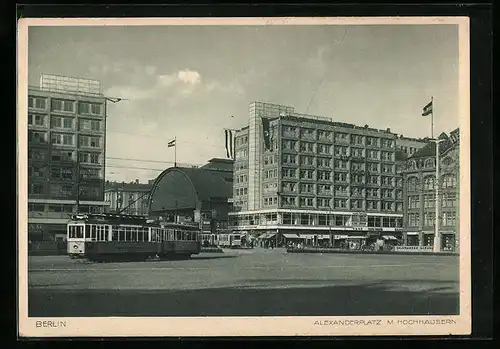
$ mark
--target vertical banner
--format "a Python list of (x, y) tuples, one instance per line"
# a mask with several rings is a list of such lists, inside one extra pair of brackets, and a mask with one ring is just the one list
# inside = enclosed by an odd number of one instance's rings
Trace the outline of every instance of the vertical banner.
[(262, 117), (263, 136), (264, 140), (264, 145), (266, 150), (270, 150), (270, 123), (268, 118), (266, 118)]
[(229, 130), (229, 158), (231, 158), (233, 157), (234, 147), (234, 143), (233, 134), (232, 130)]
[(226, 129), (225, 132), (225, 143), (226, 155), (228, 159), (230, 156), (228, 144), (229, 143), (228, 138), (229, 135), (228, 134), (229, 130)]

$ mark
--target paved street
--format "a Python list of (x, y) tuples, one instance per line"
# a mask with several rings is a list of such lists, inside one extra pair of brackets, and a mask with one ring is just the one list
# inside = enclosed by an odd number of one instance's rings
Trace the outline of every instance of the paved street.
[(223, 316), (370, 315), (396, 315), (457, 314), (459, 301), (458, 288), (458, 256), (360, 255), (336, 254), (288, 254), (282, 249), (255, 249), (217, 253), (203, 253), (190, 260), (111, 263), (91, 263), (62, 256), (34, 256), (29, 258), (29, 317), (114, 316)]

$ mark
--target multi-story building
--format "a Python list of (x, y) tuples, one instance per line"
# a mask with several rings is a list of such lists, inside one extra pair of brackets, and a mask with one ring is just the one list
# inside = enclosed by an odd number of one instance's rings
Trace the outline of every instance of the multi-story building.
[(128, 183), (106, 182), (105, 197), (105, 201), (109, 204), (108, 211), (111, 212), (119, 212), (124, 214), (148, 216), (148, 210), (149, 196), (152, 185), (151, 181), (147, 184), (139, 183), (139, 179), (134, 182)]
[(400, 238), (403, 226), (403, 196), (402, 171), (405, 155), (396, 148), (399, 137), (388, 129), (382, 130), (333, 121), (327, 118), (304, 114), (296, 113), (292, 107), (252, 101), (249, 110), (249, 125), (237, 131), (235, 145), (236, 157), (234, 165), (233, 194), (235, 212), (230, 214), (230, 223), (233, 230), (261, 233), (292, 238), (298, 233), (300, 238), (329, 239), (334, 245), (343, 240), (357, 239), (362, 241), (372, 235), (384, 236), (389, 239)]
[(69, 216), (77, 211), (77, 205), (80, 212), (90, 212), (101, 211), (106, 204), (104, 200), (105, 136), (106, 122), (106, 108), (105, 99), (101, 93), (99, 81), (71, 78), (52, 75), (42, 75), (40, 87), (28, 86), (28, 224), (30, 241), (51, 240), (65, 237), (66, 226)]
[(404, 215), (405, 219), (404, 226), (404, 243), (411, 246), (433, 246), (434, 242), (436, 215), (436, 185), (438, 185), (439, 209), (439, 222), (442, 250), (453, 250), (458, 247), (459, 235), (459, 130), (457, 129), (451, 132), (449, 136), (444, 133), (438, 138), (445, 140), (439, 146), (440, 155), (439, 180), (436, 184), (436, 146), (434, 142), (429, 144), (415, 153), (406, 160), (406, 168), (404, 172)]

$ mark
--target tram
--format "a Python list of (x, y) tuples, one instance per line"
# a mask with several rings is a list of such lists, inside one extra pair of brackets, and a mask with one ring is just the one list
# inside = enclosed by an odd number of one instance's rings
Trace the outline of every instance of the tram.
[(67, 225), (67, 251), (70, 258), (82, 258), (94, 261), (139, 260), (146, 260), (153, 257), (164, 259), (171, 259), (188, 258), (194, 254), (199, 254), (201, 249), (200, 232), (199, 226), (155, 221), (144, 217), (118, 214), (86, 214), (72, 216), (70, 221)]
[(218, 238), (217, 234), (211, 233), (202, 233), (201, 236), (201, 242), (203, 247), (216, 247), (218, 244)]
[(231, 234), (219, 234), (218, 239), (218, 243), (220, 247), (233, 248), (238, 248), (242, 246), (241, 235), (239, 234), (233, 233), (229, 233)]

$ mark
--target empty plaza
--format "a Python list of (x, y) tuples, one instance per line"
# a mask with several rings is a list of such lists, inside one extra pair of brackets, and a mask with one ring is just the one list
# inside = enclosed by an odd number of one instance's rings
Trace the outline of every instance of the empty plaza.
[(450, 315), (459, 313), (459, 269), (457, 256), (345, 254), (291, 254), (282, 249), (266, 249), (257, 248), (249, 250), (228, 250), (223, 253), (203, 253), (188, 260), (109, 263), (92, 263), (82, 260), (73, 260), (65, 256), (29, 256), (28, 291), (29, 317), (132, 316), (307, 316), (404, 315)]

